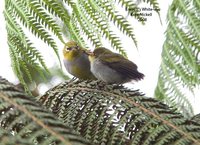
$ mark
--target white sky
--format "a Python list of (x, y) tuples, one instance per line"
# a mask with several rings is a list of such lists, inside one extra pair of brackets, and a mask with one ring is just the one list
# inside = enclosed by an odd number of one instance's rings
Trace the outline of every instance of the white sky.
[[(166, 28), (166, 16), (168, 7), (172, 0), (166, 1), (158, 1), (160, 2), (162, 26), (159, 19), (155, 12), (152, 17), (148, 17), (146, 25), (142, 26), (141, 24), (134, 22), (134, 32), (136, 36), (138, 43), (138, 50), (136, 50), (132, 42), (128, 39), (123, 40), (123, 45), (128, 55), (129, 59), (133, 61), (138, 65), (139, 71), (145, 74), (145, 78), (144, 80), (134, 84), (132, 88), (138, 89), (138, 88), (148, 96), (153, 96), (154, 90), (156, 86), (159, 69), (161, 52), (163, 43), (165, 39), (164, 32)], [(5, 22), (3, 15), (4, 0), (0, 0), (0, 19), (1, 23), (0, 28), (0, 65), (1, 69), (0, 70), (0, 76), (1, 76), (7, 79), (11, 82), (16, 82), (16, 78), (12, 70), (10, 61), (9, 52), (6, 35)], [(41, 48), (42, 54), (45, 54), (44, 58), (48, 66), (52, 66), (55, 62), (56, 58), (52, 50), (52, 52), (47, 48)], [(200, 108), (198, 103), (200, 98), (191, 98), (191, 103), (193, 104), (195, 113), (200, 113)], [(62, 48), (60, 48), (60, 55), (62, 52)], [(39, 42), (37, 46), (40, 46)]]

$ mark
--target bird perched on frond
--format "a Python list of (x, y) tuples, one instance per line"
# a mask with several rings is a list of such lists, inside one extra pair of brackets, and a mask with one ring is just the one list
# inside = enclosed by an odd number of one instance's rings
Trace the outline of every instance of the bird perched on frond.
[(121, 84), (132, 81), (133, 80), (138, 81), (144, 78), (144, 74), (140, 73), (137, 69), (137, 65), (132, 62), (121, 55), (113, 52), (108, 49), (107, 49), (103, 47), (99, 47), (101, 48), (97, 48), (92, 52), (94, 53), (89, 53), (89, 58), (91, 66), (91, 71), (96, 78), (104, 82), (111, 84)]
[(82, 47), (78, 45), (79, 44), (74, 41), (70, 41), (66, 43), (63, 50), (64, 60), (64, 64), (66, 68), (66, 69), (69, 73), (75, 77), (79, 78), (80, 79), (96, 79), (92, 73), (91, 74), (90, 67), (90, 62), (88, 58), (88, 54), (86, 52), (87, 50), (82, 48)]

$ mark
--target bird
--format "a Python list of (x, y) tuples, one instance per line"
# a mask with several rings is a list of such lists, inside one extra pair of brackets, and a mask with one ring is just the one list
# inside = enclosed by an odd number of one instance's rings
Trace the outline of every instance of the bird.
[(87, 50), (78, 45), (78, 43), (74, 41), (70, 40), (72, 41), (67, 42), (64, 47), (63, 52), (64, 58), (63, 62), (66, 69), (70, 74), (77, 78), (85, 80), (93, 80), (97, 79), (95, 77), (90, 70), (90, 62), (88, 58), (88, 53), (86, 53)]
[(143, 79), (144, 78), (144, 74), (140, 73), (137, 69), (138, 68), (137, 65), (123, 56), (117, 53), (115, 53), (104, 47), (98, 47), (100, 48), (97, 48), (92, 52), (89, 53), (90, 66), (91, 65), (90, 69), (93, 74), (97, 79), (109, 84), (123, 84), (129, 82), (130, 82), (133, 80), (138, 81)]

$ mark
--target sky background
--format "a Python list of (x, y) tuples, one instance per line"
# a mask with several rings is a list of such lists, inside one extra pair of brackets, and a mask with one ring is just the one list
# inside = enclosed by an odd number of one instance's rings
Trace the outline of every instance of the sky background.
[[(161, 24), (157, 13), (153, 12), (151, 17), (147, 17), (147, 21), (145, 25), (140, 25), (142, 24), (132, 21), (134, 28), (134, 33), (136, 36), (138, 43), (138, 51), (134, 46), (133, 42), (128, 39), (121, 38), (123, 42), (123, 47), (127, 52), (128, 58), (138, 65), (139, 71), (145, 74), (145, 79), (139, 82), (129, 85), (131, 88), (138, 89), (144, 93), (148, 96), (153, 97), (155, 87), (156, 87), (159, 70), (161, 59), (162, 46), (165, 39), (164, 33), (166, 29), (166, 18), (167, 10), (172, 0), (158, 2), (160, 4), (162, 24)], [(16, 83), (17, 79), (13, 73), (12, 69), (9, 55), (9, 51), (7, 43), (7, 38), (5, 26), (5, 21), (3, 16), (4, 0), (0, 0), (0, 19), (1, 23), (0, 28), (0, 65), (1, 67), (0, 72), (0, 76), (5, 78), (11, 82)], [(56, 57), (54, 53), (50, 49), (44, 48), (48, 46), (41, 46), (39, 39), (36, 39), (36, 48), (44, 47), (39, 49), (44, 56), (44, 59), (48, 67), (52, 67), (56, 63), (58, 62)], [(192, 97), (190, 101), (194, 107), (194, 112), (199, 114), (200, 110), (199, 103), (200, 102), (199, 98)], [(62, 51), (63, 47), (61, 47), (59, 51), (62, 60)], [(47, 88), (43, 87), (41, 91), (45, 92)], [(140, 7), (150, 7), (147, 5), (140, 5)], [(130, 21), (129, 17), (126, 18)], [(67, 72), (63, 69), (66, 74)]]

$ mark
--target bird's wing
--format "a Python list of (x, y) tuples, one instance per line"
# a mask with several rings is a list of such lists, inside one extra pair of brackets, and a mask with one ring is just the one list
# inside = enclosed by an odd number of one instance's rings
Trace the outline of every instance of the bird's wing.
[(101, 55), (99, 58), (100, 61), (104, 64), (108, 66), (116, 71), (121, 74), (132, 79), (139, 80), (143, 78), (144, 76), (144, 75), (138, 72), (137, 69), (137, 65), (125, 58), (121, 55), (117, 54), (107, 54), (105, 55)]

